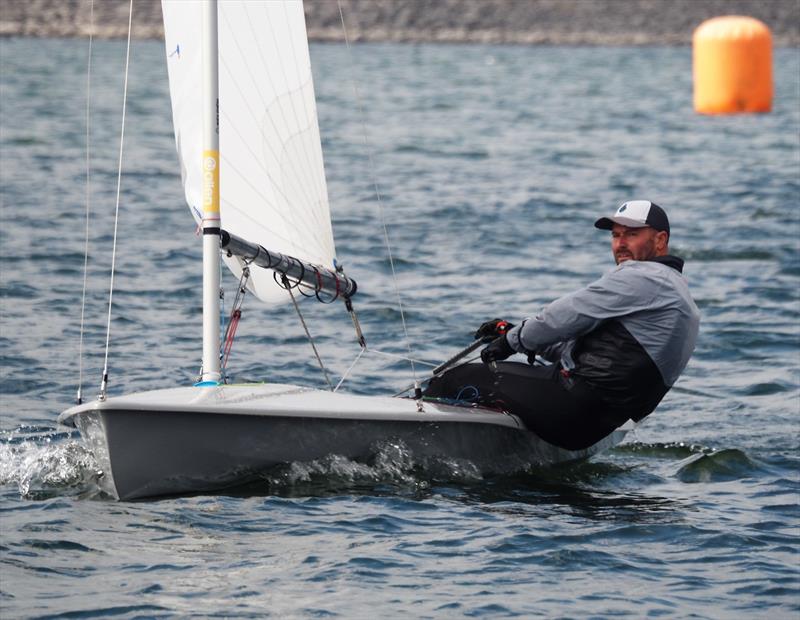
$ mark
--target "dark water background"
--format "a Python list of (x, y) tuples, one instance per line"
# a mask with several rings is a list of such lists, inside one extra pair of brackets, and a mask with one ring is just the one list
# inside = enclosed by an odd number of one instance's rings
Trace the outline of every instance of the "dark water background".
[[(800, 56), (796, 48), (775, 50), (775, 110), (766, 116), (698, 117), (691, 110), (691, 51), (687, 48), (570, 48), (403, 45), (357, 45), (351, 62), (343, 45), (312, 47), (322, 136), (339, 256), (360, 286), (356, 304), (370, 345), (385, 352), (407, 352), (385, 251), (369, 153), (381, 191), (414, 358), (438, 362), (464, 346), (478, 323), (496, 315), (516, 319), (598, 276), (612, 265), (607, 235), (592, 228), (593, 219), (631, 198), (649, 198), (668, 208), (673, 224), (673, 251), (687, 259), (685, 272), (704, 317), (698, 347), (684, 376), (653, 415), (621, 447), (581, 465), (488, 479), (467, 462), (445, 462), (422, 470), (402, 445), (387, 444), (366, 464), (334, 458), (276, 469), (246, 493), (133, 503), (111, 502), (96, 489), (96, 462), (74, 433), (55, 424), (57, 413), (72, 403), (78, 382), (78, 343), (84, 238), (86, 45), (85, 41), (0, 39), (0, 238), (2, 257), (0, 480), (0, 617), (473, 617), (797, 617), (800, 612), (798, 465), (800, 461)], [(111, 347), (110, 393), (187, 385), (195, 379), (200, 357), (200, 243), (182, 199), (161, 44), (137, 41), (132, 59)], [(92, 228), (84, 367), (86, 396), (96, 394), (101, 373), (118, 149), (124, 44), (98, 41), (93, 56), (91, 159)], [(291, 308), (267, 308), (249, 299), (230, 367), (232, 379), (324, 384)], [(304, 313), (331, 373), (340, 377), (358, 353), (345, 310), (304, 302)], [(359, 362), (347, 389), (368, 394), (393, 393), (413, 380), (409, 365), (373, 355)], [(365, 116), (354, 102), (351, 74), (356, 75)]]

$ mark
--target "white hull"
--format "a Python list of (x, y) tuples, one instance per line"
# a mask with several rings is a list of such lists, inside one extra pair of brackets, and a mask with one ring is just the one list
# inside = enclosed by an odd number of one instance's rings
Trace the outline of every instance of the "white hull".
[(570, 451), (554, 447), (525, 429), (516, 416), (496, 411), (424, 402), (422, 413), (412, 399), (350, 395), (290, 385), (261, 384), (257, 385), (176, 388), (129, 395), (72, 407), (58, 416), (61, 423), (77, 426), (93, 451), (103, 472), (101, 480), (106, 491), (119, 499), (211, 491), (247, 481), (266, 469), (279, 463), (312, 461), (333, 453), (354, 459), (369, 457), (381, 441), (402, 441), (416, 458), (434, 457), (468, 459), (486, 473), (507, 473), (528, 467), (584, 459), (621, 441), (627, 431), (624, 427), (586, 450)]

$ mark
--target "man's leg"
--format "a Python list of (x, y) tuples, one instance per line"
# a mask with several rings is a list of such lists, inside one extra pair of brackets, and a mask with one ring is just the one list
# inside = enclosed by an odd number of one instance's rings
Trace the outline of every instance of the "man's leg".
[(485, 364), (468, 364), (457, 367), (432, 380), (424, 396), (463, 400), (483, 405), (500, 407), (518, 416), (531, 431), (547, 442), (566, 449), (575, 450), (587, 448), (612, 432), (616, 426), (604, 419), (604, 407), (590, 390), (577, 381), (567, 382), (560, 375), (558, 366), (533, 366), (516, 362), (499, 362), (495, 371)]
[(494, 394), (497, 377), (486, 364), (479, 363), (471, 363), (458, 366), (432, 379), (423, 393), (424, 396), (462, 401), (471, 403), (488, 404), (494, 400)]

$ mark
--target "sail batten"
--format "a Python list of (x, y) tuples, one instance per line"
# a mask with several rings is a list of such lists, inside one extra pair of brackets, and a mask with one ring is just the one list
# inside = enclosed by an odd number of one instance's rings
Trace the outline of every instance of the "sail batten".
[[(226, 230), (264, 248), (333, 270), (335, 253), (313, 83), (302, 2), (298, 0), (226, 0), (218, 5), (218, 48), (220, 108), (219, 114), (221, 225)], [(173, 118), (186, 200), (195, 219), (202, 209), (201, 130), (202, 118), (198, 107), (201, 78), (200, 32), (202, 0), (162, 0)], [(261, 271), (251, 277), (250, 289), (267, 303), (288, 301), (287, 293), (275, 284), (271, 274)], [(240, 261), (228, 259), (226, 263), (237, 276), (241, 273)]]

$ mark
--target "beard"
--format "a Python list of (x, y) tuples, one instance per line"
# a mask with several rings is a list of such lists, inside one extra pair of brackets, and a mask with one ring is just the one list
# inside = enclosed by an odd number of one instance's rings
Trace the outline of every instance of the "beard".
[(627, 249), (621, 250), (614, 253), (614, 258), (617, 265), (628, 260), (633, 260), (644, 261), (649, 260), (656, 256), (655, 239), (650, 239), (643, 245), (635, 250)]

